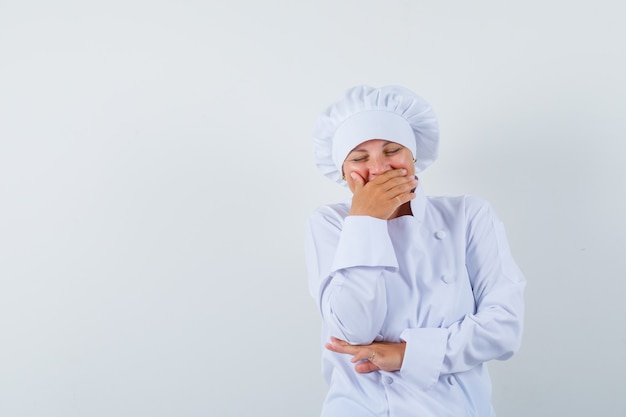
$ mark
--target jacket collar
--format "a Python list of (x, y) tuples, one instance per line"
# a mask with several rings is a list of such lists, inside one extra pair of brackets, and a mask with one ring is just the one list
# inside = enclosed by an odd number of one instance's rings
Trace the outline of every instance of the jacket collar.
[(420, 181), (415, 191), (416, 196), (410, 203), (411, 209), (413, 216), (418, 222), (422, 222), (424, 218), (425, 214), (426, 202), (427, 198), (422, 185)]

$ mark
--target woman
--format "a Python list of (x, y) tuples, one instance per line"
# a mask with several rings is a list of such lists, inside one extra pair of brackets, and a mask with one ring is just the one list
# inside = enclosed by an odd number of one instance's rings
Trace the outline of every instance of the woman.
[(309, 218), (306, 233), (306, 254), (310, 291), (322, 316), (323, 374), (330, 387), (321, 414), (326, 417), (387, 416), (486, 417), (495, 416), (491, 403), (491, 386), (485, 363), (492, 359), (508, 359), (519, 348), (523, 321), (523, 293), (525, 279), (511, 256), (502, 224), (486, 201), (473, 197), (429, 197), (415, 175), (436, 160), (438, 148), (438, 124), (432, 109), (424, 100), (405, 88), (358, 86), (347, 91), (344, 97), (329, 107), (318, 119), (314, 134), (316, 164), (328, 178), (348, 186), (353, 194), (352, 201), (320, 207)]

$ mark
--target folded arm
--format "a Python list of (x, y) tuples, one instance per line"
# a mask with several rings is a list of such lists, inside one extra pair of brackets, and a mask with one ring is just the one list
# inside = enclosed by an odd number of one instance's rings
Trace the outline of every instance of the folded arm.
[(385, 282), (383, 275), (384, 269), (397, 270), (397, 262), (388, 233), (386, 220), (365, 216), (347, 216), (344, 221), (334, 213), (326, 213), (318, 210), (309, 220), (306, 236), (306, 251), (310, 291), (317, 303), (323, 320), (330, 330), (331, 334), (352, 344), (367, 344), (372, 342), (380, 332), (387, 313), (387, 302)]

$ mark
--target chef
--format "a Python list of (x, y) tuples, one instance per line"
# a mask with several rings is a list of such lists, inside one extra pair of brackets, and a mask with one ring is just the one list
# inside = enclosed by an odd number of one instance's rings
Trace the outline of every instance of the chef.
[(351, 88), (319, 116), (314, 131), (315, 163), (325, 176), (348, 187), (353, 195), (349, 201), (323, 206), (314, 211), (307, 222), (305, 244), (309, 289), (322, 320), (322, 373), (329, 387), (322, 411), (322, 417), (464, 417), (495, 417), (491, 401), (491, 384), (486, 364), (489, 360), (507, 360), (519, 349), (523, 326), (525, 278), (512, 257), (502, 223), (486, 201), (472, 196), (441, 197), (429, 196), (417, 175), (434, 162), (438, 155), (439, 129), (434, 111), (425, 100), (406, 88), (395, 86), (376, 88), (364, 85)]

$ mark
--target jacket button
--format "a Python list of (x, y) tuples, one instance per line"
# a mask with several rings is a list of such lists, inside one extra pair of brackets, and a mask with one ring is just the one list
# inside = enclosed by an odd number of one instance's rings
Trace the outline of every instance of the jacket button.
[(385, 383), (389, 384), (389, 385), (393, 384), (394, 381), (392, 377), (386, 376), (385, 379)]
[(453, 376), (448, 376), (447, 379), (448, 384), (451, 385), (455, 385), (455, 381)]
[(447, 234), (444, 230), (440, 230), (435, 233), (435, 237), (440, 240), (445, 239), (447, 236)]
[(441, 276), (441, 279), (444, 283), (449, 284), (451, 281), (452, 283), (452, 277), (450, 275), (446, 274), (445, 274)]

